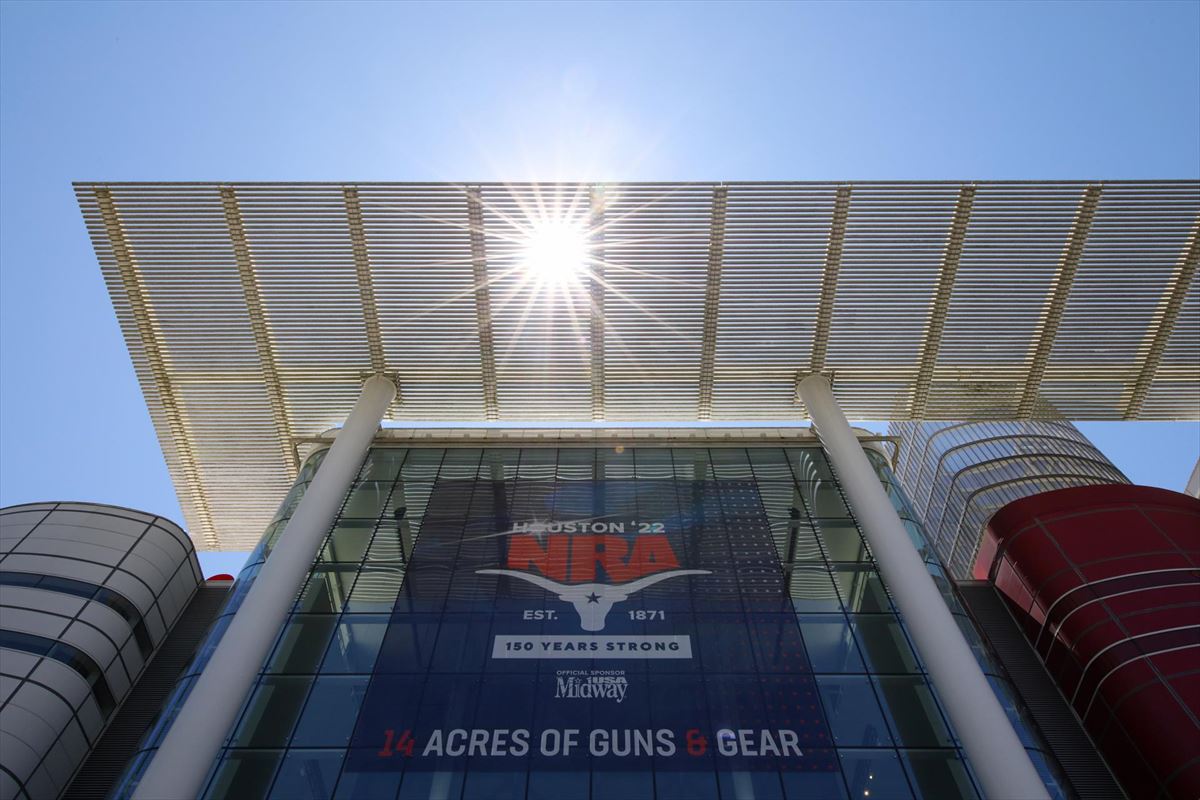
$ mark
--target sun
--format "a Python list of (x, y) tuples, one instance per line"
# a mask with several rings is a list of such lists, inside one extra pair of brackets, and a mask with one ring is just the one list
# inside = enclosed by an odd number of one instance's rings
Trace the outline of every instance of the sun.
[(585, 270), (588, 257), (588, 238), (586, 232), (581, 226), (565, 220), (548, 220), (535, 225), (529, 233), (528, 240), (522, 249), (520, 261), (527, 274), (539, 283), (561, 284), (576, 281)]

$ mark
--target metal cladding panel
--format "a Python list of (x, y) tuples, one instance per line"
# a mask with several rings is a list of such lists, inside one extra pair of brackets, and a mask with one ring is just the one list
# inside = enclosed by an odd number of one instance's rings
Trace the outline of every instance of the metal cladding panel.
[[(193, 593), (200, 579), (194, 548), (181, 528), (159, 517), (119, 507), (82, 503), (52, 503), (0, 508), (0, 527), (14, 546), (0, 553), (0, 644), (5, 672), (16, 681), (0, 704), (0, 736), (11, 737), (0, 751), (0, 768), (31, 797), (56, 797), (97, 737), (179, 615), (181, 601)], [(42, 722), (29, 725), (29, 714)], [(22, 758), (28, 748), (34, 760)]]
[(708, 254), (712, 187), (703, 185), (620, 186), (607, 194), (604, 222), (604, 371), (606, 378), (606, 419), (696, 419), (704, 314), (705, 277)]
[(947, 378), (961, 380), (960, 375), (990, 376), (1006, 368), (1015, 368), (1023, 377), (1025, 370), (1024, 358), (1041, 327), (1045, 302), (1050, 292), (1079, 198), (1086, 185), (1080, 184), (978, 184), (975, 196), (939, 352), (939, 365), (951, 368), (943, 372)]
[[(806, 360), (812, 349), (815, 332), (815, 300), (819, 297), (837, 185), (833, 184), (800, 184), (796, 185), (730, 186), (725, 216), (716, 348), (717, 371), (758, 370), (762, 377), (772, 376), (775, 383), (787, 383), (797, 368), (798, 360)], [(795, 415), (793, 391), (778, 399), (761, 401), (782, 419)], [(736, 388), (739, 381), (735, 374), (718, 382)], [(752, 402), (752, 394), (739, 403), (743, 408)]]
[[(278, 203), (284, 199), (280, 192), (236, 192), (236, 203), (263, 306), (267, 312), (273, 353), (278, 369), (286, 375), (314, 372), (326, 377), (346, 370), (346, 364), (370, 361), (344, 195), (338, 186), (313, 187), (295, 202), (281, 208)], [(311, 313), (318, 306), (324, 311), (318, 315)]]
[[(827, 367), (837, 375), (846, 369), (861, 373), (863, 366), (907, 368), (920, 357), (930, 302), (936, 284), (959, 186), (951, 184), (916, 187), (903, 185), (855, 186), (851, 189), (831, 326), (829, 332)], [(864, 371), (861, 378), (870, 379)]]
[(1131, 797), (1193, 798), (1200, 790), (1200, 774), (1188, 770), (1200, 748), (1200, 700), (1192, 690), (1200, 642), (1200, 570), (1194, 557), (1200, 550), (1200, 501), (1183, 494), (1150, 487), (1111, 485), (1068, 488), (1026, 497), (1004, 506), (989, 522), (974, 573), (977, 578), (990, 580), (1008, 601), (1035, 650)]
[[(479, 384), (479, 338), (475, 307), (467, 204), (461, 186), (384, 186), (359, 186), (358, 191), (372, 285), (374, 290), (387, 366), (411, 377), (409, 381), (436, 385), (453, 404), (464, 403), (462, 413), (475, 413), (482, 404), (480, 393), (471, 390)], [(437, 404), (406, 398), (406, 407), (419, 414), (435, 410)], [(445, 382), (445, 376), (463, 376), (463, 386), (457, 388)], [(435, 362), (438, 370), (428, 369)]]
[[(1065, 309), (1050, 360), (1050, 365), (1124, 365), (1137, 362), (1143, 336), (1150, 327), (1160, 300), (1169, 287), (1173, 270), (1188, 242), (1189, 212), (1186, 195), (1173, 187), (1153, 190), (1152, 206), (1139, 199), (1145, 190), (1137, 187), (1111, 186), (1103, 190), (1072, 288), (1073, 299)], [(1138, 258), (1139, 269), (1130, 269), (1130, 256)]]
[(1163, 356), (1163, 367), (1173, 373), (1182, 374), (1190, 368), (1194, 368), (1200, 357), (1200, 292), (1195, 290), (1196, 279), (1192, 278), (1193, 288), (1186, 296), (1179, 312), (1179, 316), (1167, 342), (1166, 349)]
[[(855, 419), (1037, 417), (1039, 392), (1047, 394), (1065, 417), (1080, 419), (1200, 419), (1200, 181), (1060, 181), (1056, 182), (864, 182), (533, 184), (185, 184), (77, 183), (77, 196), (191, 532), (202, 549), (229, 549), (257, 539), (298, 468), (297, 448), (344, 418), (364, 377), (380, 371), (399, 379), (399, 395), (388, 413), (391, 421), (589, 421), (804, 420), (795, 383), (812, 371), (832, 372), (839, 401)], [(539, 284), (522, 266), (529, 236), (548, 221), (578, 226), (590, 252), (575, 279)]]

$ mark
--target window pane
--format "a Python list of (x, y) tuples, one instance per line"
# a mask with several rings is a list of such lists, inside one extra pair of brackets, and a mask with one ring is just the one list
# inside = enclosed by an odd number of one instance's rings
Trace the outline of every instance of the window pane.
[(870, 558), (867, 547), (852, 519), (821, 519), (816, 522), (817, 533), (831, 561), (850, 562), (869, 562)]
[(361, 480), (393, 481), (399, 473), (407, 451), (403, 448), (373, 448), (369, 453), (364, 463), (360, 476)]
[[(366, 559), (366, 563), (389, 561), (404, 562), (411, 556), (415, 542), (413, 527), (413, 521), (408, 518), (408, 510), (405, 506), (403, 514), (398, 520), (395, 515), (380, 520), (368, 547)], [(397, 496), (393, 494), (393, 506)]]
[(892, 739), (877, 702), (874, 690), (867, 676), (843, 677), (821, 676), (818, 682), (824, 708), (832, 729), (835, 743), (840, 747), (892, 745)]
[(328, 448), (316, 451), (309, 456), (297, 477), (297, 482), (309, 482), (317, 472), (320, 464), (328, 453)]
[(401, 781), (402, 773), (392, 770), (382, 771), (378, 769), (379, 760), (377, 756), (378, 745), (369, 749), (353, 750), (348, 752), (335, 792), (335, 798), (351, 800), (382, 798), (395, 798)]
[(715, 447), (710, 449), (710, 457), (712, 462), (715, 477), (719, 479), (749, 479), (753, 477), (748, 457), (745, 448)]
[(679, 480), (696, 481), (711, 480), (713, 476), (708, 450), (700, 448), (674, 448), (672, 452), (675, 476)]
[(826, 568), (824, 556), (817, 542), (813, 528), (807, 520), (791, 519), (772, 525), (772, 532), (782, 551), (781, 560), (787, 565), (797, 562), (807, 562), (820, 564), (822, 569)]
[(893, 608), (883, 583), (877, 572), (869, 566), (847, 565), (835, 566), (834, 574), (841, 598), (848, 612), (891, 612)]
[(439, 479), (464, 479), (473, 478), (477, 475), (482, 453), (479, 448), (447, 448), (441, 464), (438, 475)]
[(277, 673), (313, 673), (324, 652), (336, 618), (329, 616), (312, 616), (294, 615), (285, 630), (266, 671)]
[(635, 471), (636, 477), (640, 479), (670, 479), (674, 477), (673, 461), (670, 450), (665, 448), (639, 448), (634, 451)]
[[(809, 759), (834, 765), (832, 769), (826, 771), (796, 772), (786, 771), (779, 773), (787, 800), (845, 800), (849, 797), (840, 770), (836, 768), (837, 756), (835, 750), (825, 750), (805, 749), (805, 756)], [(865, 800), (860, 796), (854, 800)]]
[(838, 750), (842, 762), (843, 770), (852, 798), (870, 798), (870, 800), (907, 800), (913, 797), (895, 751), (888, 749), (882, 750)]
[(369, 680), (367, 676), (323, 676), (317, 678), (305, 706), (303, 714), (292, 740), (292, 747), (334, 747), (345, 748), (348, 744)]
[(815, 482), (821, 480), (833, 480), (833, 475), (822, 451), (814, 446), (807, 448), (788, 448), (786, 452), (793, 469), (795, 480), (802, 482)]
[(271, 800), (327, 800), (331, 796), (338, 777), (343, 755), (341, 751), (320, 751), (291, 750), (284, 759), (269, 796)]
[(341, 611), (358, 570), (357, 565), (339, 564), (334, 565), (326, 564), (316, 566), (296, 605), (296, 611), (329, 614)]
[(478, 474), (481, 479), (496, 481), (513, 479), (516, 475), (520, 451), (514, 448), (500, 449), (489, 449), (484, 450)]
[(444, 452), (438, 448), (421, 448), (411, 450), (406, 458), (401, 470), (401, 476), (404, 481), (414, 481), (431, 482), (436, 478), (438, 469)]
[(844, 518), (850, 516), (837, 485), (830, 481), (822, 481), (814, 483), (803, 482), (799, 484), (802, 495), (811, 515), (816, 517)]
[(954, 744), (935, 702), (931, 691), (923, 676), (876, 676), (881, 705), (888, 720), (893, 728), (898, 745), (910, 747), (950, 747)]
[(344, 617), (334, 631), (331, 643), (321, 668), (321, 673), (350, 673), (367, 674), (371, 672), (387, 625), (387, 617), (364, 616), (360, 617)]
[[(490, 769), (476, 767), (468, 770), (461, 797), (464, 800), (525, 800), (527, 777), (525, 771), (499, 771), (494, 767)], [(431, 792), (430, 797), (436, 796), (436, 792)]]
[(747, 447), (747, 452), (752, 465), (755, 478), (760, 481), (792, 483), (793, 477), (792, 472), (785, 453), (782, 448)]
[(361, 561), (371, 540), (376, 523), (375, 519), (347, 519), (341, 521), (332, 531), (321, 554), (321, 560), (329, 562), (351, 562), (356, 563)]
[(342, 518), (377, 519), (383, 513), (392, 489), (392, 482), (363, 481), (356, 485), (351, 491), (342, 512)]
[(382, 612), (390, 612), (394, 607), (404, 576), (404, 570), (398, 567), (372, 566), (368, 562), (359, 575), (350, 593), (346, 608), (347, 613)]
[(598, 479), (630, 479), (634, 477), (634, 450), (619, 446), (615, 447), (597, 448), (596, 453), (597, 475)]
[(205, 797), (210, 800), (225, 800), (229, 798), (238, 798), (238, 800), (257, 800), (264, 797), (270, 784), (281, 755), (280, 751), (229, 751), (219, 766)]
[(554, 448), (522, 448), (518, 470), (518, 477), (522, 479), (550, 479), (554, 477), (558, 451)]
[(594, 448), (563, 448), (558, 451), (557, 472), (557, 477), (562, 480), (592, 480), (595, 476), (595, 459)]
[(951, 797), (972, 800), (979, 797), (969, 776), (964, 763), (958, 752), (954, 750), (908, 750), (901, 752), (905, 766), (918, 796), (930, 800)]
[(919, 666), (914, 654), (905, 637), (899, 622), (896, 618), (890, 615), (851, 615), (851, 622), (865, 658), (870, 667), (870, 671), (880, 673), (912, 673), (919, 672)]
[(232, 747), (285, 747), (293, 725), (299, 715), (311, 681), (307, 676), (295, 677), (265, 676), (257, 687), (239, 727), (232, 741)]
[(844, 673), (863, 673), (865, 669), (848, 626), (841, 615), (803, 615), (799, 617), (802, 634), (813, 672)]
[(787, 586), (794, 608), (801, 612), (841, 612), (841, 606), (829, 571), (824, 565), (813, 567), (796, 565), (787, 573)]

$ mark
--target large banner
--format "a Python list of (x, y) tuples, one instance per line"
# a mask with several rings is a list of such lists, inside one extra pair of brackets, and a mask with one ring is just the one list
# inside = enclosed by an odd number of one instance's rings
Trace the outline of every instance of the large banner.
[(762, 503), (752, 481), (442, 481), (435, 485), (372, 678), (345, 770), (404, 771), (436, 794), (427, 773), (454, 774), (480, 770), (657, 773), (828, 771), (836, 768), (831, 743)]

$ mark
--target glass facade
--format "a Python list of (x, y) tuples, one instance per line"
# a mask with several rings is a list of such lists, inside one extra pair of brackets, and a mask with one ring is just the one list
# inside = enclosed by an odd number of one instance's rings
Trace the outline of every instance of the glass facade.
[(889, 433), (901, 438), (896, 473), (913, 501), (935, 550), (956, 580), (969, 579), (984, 527), (993, 514), (1011, 501), (1046, 491), (1095, 484), (1127, 484), (1127, 478), (1067, 420), (1026, 421), (952, 422), (903, 421), (889, 423)]
[[(206, 784), (206, 798), (784, 798), (939, 798), (980, 796), (969, 766), (823, 453), (817, 447), (377, 448), (370, 452)], [(320, 453), (311, 459), (239, 579), (227, 608), (136, 757), (117, 796), (127, 797), (319, 464)], [(1046, 758), (1016, 710), (1008, 684), (993, 666), (883, 457), (868, 451), (887, 490), (1054, 796), (1061, 796)]]

